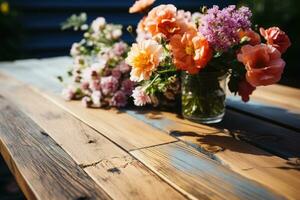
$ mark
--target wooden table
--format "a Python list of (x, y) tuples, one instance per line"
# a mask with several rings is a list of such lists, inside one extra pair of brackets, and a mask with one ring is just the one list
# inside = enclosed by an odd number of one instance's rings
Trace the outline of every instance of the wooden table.
[(234, 97), (228, 97), (228, 109), (223, 122), (214, 126), (202, 125), (185, 120), (174, 114), (160, 111), (85, 109), (80, 102), (66, 102), (59, 96), (62, 87), (55, 77), (63, 74), (72, 61), (67, 56), (49, 59), (16, 61), (0, 63), (0, 151), (22, 190), (28, 199), (79, 199), (215, 199), (300, 199), (300, 90), (277, 85), (258, 89), (253, 96), (254, 101), (244, 104)]

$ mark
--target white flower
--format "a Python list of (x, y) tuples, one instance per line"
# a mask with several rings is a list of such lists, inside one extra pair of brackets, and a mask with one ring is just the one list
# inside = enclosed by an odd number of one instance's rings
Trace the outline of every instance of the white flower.
[(93, 21), (91, 25), (91, 27), (94, 32), (98, 32), (102, 29), (103, 29), (106, 24), (106, 22), (105, 18), (101, 17), (99, 17)]
[(70, 55), (74, 57), (74, 56), (78, 56), (80, 53), (80, 44), (77, 43), (73, 43), (70, 51)]
[(122, 30), (120, 29), (116, 29), (112, 31), (112, 38), (115, 39), (115, 40), (120, 38), (122, 34)]
[(91, 94), (92, 103), (93, 101), (93, 106), (97, 107), (101, 107), (101, 99), (102, 95), (100, 91), (93, 91), (92, 96)]
[(69, 101), (75, 98), (76, 90), (76, 88), (74, 86), (70, 85), (69, 86), (63, 89), (62, 91), (62, 95), (65, 100)]
[(84, 31), (88, 29), (88, 25), (87, 24), (83, 24), (80, 28), (82, 28), (80, 29)]
[(151, 103), (151, 98), (146, 93), (144, 89), (140, 86), (134, 89), (132, 93), (132, 97), (134, 98), (134, 104), (137, 106), (143, 106), (147, 104), (147, 103)]
[(97, 72), (97, 73), (101, 73), (105, 67), (106, 65), (106, 61), (103, 59), (99, 59), (98, 62), (96, 62), (91, 65), (91, 69)]

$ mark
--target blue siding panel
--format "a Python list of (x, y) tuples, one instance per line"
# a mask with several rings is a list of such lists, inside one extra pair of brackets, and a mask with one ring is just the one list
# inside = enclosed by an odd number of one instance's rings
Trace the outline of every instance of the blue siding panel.
[[(128, 9), (134, 1), (132, 0), (115, 0), (111, 1), (103, 0), (71, 0), (67, 1), (57, 0), (11, 0), (11, 4), (21, 12), (20, 18), (26, 33), (23, 48), (26, 57), (41, 57), (65, 55), (69, 54), (69, 49), (72, 43), (79, 40), (81, 37), (81, 32), (61, 31), (60, 28), (60, 24), (73, 13), (87, 12), (89, 18), (89, 22), (98, 16), (102, 16), (106, 18), (108, 22), (119, 23), (124, 26), (124, 40), (131, 43), (132, 39), (125, 30), (128, 25), (136, 25), (141, 16), (142, 15), (132, 15), (128, 13)], [(223, 6), (237, 2), (234, 0), (225, 1), (221, 0), (157, 0), (155, 4), (170, 3), (175, 4), (178, 8), (193, 11), (197, 11), (201, 6), (206, 5), (211, 6), (215, 4)]]

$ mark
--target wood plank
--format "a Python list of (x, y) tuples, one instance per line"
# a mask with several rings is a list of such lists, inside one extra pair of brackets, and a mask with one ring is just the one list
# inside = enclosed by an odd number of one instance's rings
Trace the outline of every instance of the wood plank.
[[(102, 133), (107, 137), (116, 142), (127, 150), (156, 145), (176, 141), (176, 139), (165, 134), (150, 126), (145, 126), (144, 123), (124, 113), (114, 110), (92, 109), (87, 109), (81, 105), (81, 102), (75, 101), (71, 102), (67, 102), (62, 99), (58, 93), (61, 87), (59, 83), (53, 81), (54, 73), (58, 74), (60, 70), (57, 71), (48, 69), (51, 67), (59, 66), (61, 65), (52, 65), (47, 62), (40, 62), (37, 60), (30, 60), (19, 66), (18, 69), (10, 70), (14, 67), (2, 67), (2, 70), (27, 83), (37, 86), (44, 91), (53, 91), (56, 95), (47, 96), (55, 103), (74, 115), (81, 120), (88, 124)], [(20, 66), (26, 66), (25, 69)], [(132, 126), (133, 123), (136, 126)]]
[(285, 108), (288, 110), (295, 110), (300, 113), (300, 89), (290, 87), (282, 85), (274, 84), (276, 85), (272, 85), (258, 88), (252, 95), (253, 99), (258, 101), (263, 102), (269, 103), (273, 105), (279, 105), (279, 107)]
[[(94, 180), (98, 184), (114, 199), (184, 199), (184, 197), (137, 160), (97, 132), (65, 111), (27, 87), (9, 77), (0, 74), (0, 84), (5, 86), (0, 88), (0, 93), (7, 97), (31, 117), (37, 123), (74, 159), (76, 163), (84, 169)], [(14, 91), (13, 94), (9, 91)]]
[(103, 134), (105, 136), (119, 145), (126, 150), (130, 150), (142, 148), (177, 141), (177, 139), (165, 134), (157, 129), (138, 120), (128, 114), (115, 109), (103, 110), (105, 109), (87, 109), (81, 105), (81, 102), (76, 101), (66, 102), (59, 96), (42, 92), (45, 96), (59, 106), (75, 116), (79, 119)]
[[(251, 101), (246, 104), (240, 101), (239, 97), (228, 96), (228, 102), (227, 100), (228, 107), (260, 118), (279, 125), (299, 131), (300, 131), (300, 111), (299, 107), (300, 103), (298, 98), (300, 90), (278, 85), (271, 85), (273, 86), (261, 87), (252, 95)], [(50, 90), (58, 94), (62, 89), (62, 85), (54, 78), (59, 75), (64, 75), (67, 68), (71, 65), (72, 61), (70, 57), (58, 57), (56, 58), (22, 60), (11, 63), (4, 63), (0, 64), (2, 70), (4, 70), (19, 79), (37, 86), (42, 89), (46, 90)], [(269, 99), (272, 98), (272, 101)]]
[[(272, 123), (300, 132), (300, 112), (296, 109), (288, 109), (283, 107), (279, 107), (283, 104), (277, 103), (279, 104), (274, 104), (263, 101), (261, 101), (254, 99), (247, 103), (242, 102), (238, 97), (234, 97), (230, 96), (227, 99), (227, 108), (231, 109), (232, 110), (240, 112)], [(300, 105), (300, 101), (299, 99), (299, 103)]]
[(300, 133), (300, 89), (293, 88), (281, 85), (272, 85), (264, 87), (259, 87), (251, 96), (251, 101), (247, 103), (242, 102), (239, 97), (235, 97), (229, 94), (227, 103), (229, 107), (235, 110), (242, 111), (261, 118), (286, 127), (296, 130)]
[(110, 199), (103, 189), (98, 186), (70, 157), (67, 153), (62, 150), (47, 134), (43, 129), (42, 129), (23, 113), (14, 105), (2, 96), (0, 96), (0, 149), (1, 153), (25, 195), (29, 199), (105, 199)]
[[(253, 117), (231, 110), (227, 110), (224, 118), (222, 122), (218, 124), (212, 125), (220, 129), (227, 129), (233, 134), (241, 139), (257, 146), (286, 159), (295, 158), (300, 158), (300, 150), (299, 145), (300, 141), (299, 132), (294, 130), (291, 130), (282, 126)], [(153, 120), (142, 113), (137, 112), (133, 110), (131, 111), (125, 111), (130, 115), (148, 123), (153, 126), (159, 128), (167, 126), (174, 127), (172, 120), (181, 123), (203, 128), (208, 126), (193, 123), (178, 117), (175, 113), (168, 115), (166, 112), (158, 113), (161, 117), (172, 117), (171, 121), (166, 119), (165, 121), (163, 120)], [(156, 113), (150, 111), (150, 115), (152, 113)], [(218, 129), (211, 129), (216, 131)]]
[(283, 197), (255, 182), (249, 180), (237, 174), (213, 161), (189, 146), (181, 142), (174, 143), (136, 150), (130, 152), (137, 158), (154, 171), (162, 176), (167, 181), (179, 190), (188, 194), (191, 199), (282, 199)]
[[(265, 165), (264, 166), (265, 163), (260, 164), (259, 162), (257, 163), (251, 163), (257, 160), (257, 158), (258, 157), (262, 158), (257, 161), (260, 161), (266, 158), (270, 158), (272, 156), (267, 156), (263, 157), (258, 155), (260, 154), (264, 155), (265, 153), (266, 152), (261, 153), (261, 151), (258, 152), (256, 158), (255, 156), (250, 159), (249, 157), (249, 161), (247, 161), (248, 159), (244, 154), (250, 154), (249, 151), (251, 152), (252, 151), (256, 152), (256, 151), (252, 149), (248, 150), (240, 147), (244, 145), (241, 142), (237, 149), (234, 149), (233, 151), (238, 151), (236, 150), (240, 148), (241, 148), (241, 154), (237, 154), (243, 158), (243, 162), (245, 165), (238, 166), (237, 164), (233, 164), (232, 169), (235, 167), (241, 171), (245, 174), (247, 174), (245, 171), (255, 171), (256, 168), (261, 168), (260, 173), (263, 173), (267, 171), (266, 168), (270, 168), (281, 169), (283, 172), (285, 168), (287, 172), (288, 171), (291, 171), (291, 168), (293, 168), (293, 164), (297, 162), (292, 162), (290, 165), (286, 163), (284, 164), (282, 164), (286, 161), (278, 162), (278, 163), (271, 161), (273, 162), (265, 162), (267, 163), (272, 163), (266, 167), (264, 167)], [(294, 150), (297, 150), (297, 146), (295, 146), (295, 142), (297, 145), (297, 138), (296, 140), (290, 139), (291, 140), (287, 140), (285, 139), (290, 137), (289, 132), (290, 134), (289, 130), (287, 135), (286, 133), (286, 129), (277, 129), (278, 126), (276, 126), (269, 130), (268, 128), (270, 123), (259, 123), (260, 124), (255, 126), (256, 127), (258, 127), (254, 133), (258, 136), (260, 135), (258, 134), (264, 134), (265, 138), (273, 139), (271, 138), (273, 137), (266, 137), (266, 134), (264, 133), (268, 133), (268, 135), (271, 131), (270, 130), (277, 132), (277, 134), (280, 134), (280, 137), (282, 141), (286, 141), (283, 143), (287, 148), (290, 144), (291, 145), (294, 147)], [(218, 145), (213, 145), (210, 144), (210, 145), (205, 148), (207, 148), (211, 151), (219, 151), (220, 153), (222, 152), (222, 148), (218, 147)], [(278, 145), (272, 146), (271, 145), (271, 149), (275, 151), (275, 153), (282, 154), (280, 153), (281, 149), (281, 146), (277, 144)], [(230, 144), (226, 143), (227, 138), (225, 136), (224, 141), (225, 142), (223, 146), (232, 146), (231, 145), (230, 141), (229, 143)], [(229, 156), (228, 154), (227, 162), (228, 161), (227, 163), (229, 165), (228, 163), (235, 163), (230, 160), (231, 151)], [(287, 154), (283, 153), (282, 155), (293, 158), (298, 158), (295, 156), (291, 156), (291, 154)], [(250, 166), (249, 169), (252, 167), (255, 169), (251, 170), (245, 170), (247, 165)], [(48, 67), (40, 66), (40, 70), (44, 70), (46, 68), (50, 68)], [(251, 176), (251, 173), (247, 173), (250, 174), (248, 177), (255, 177), (255, 173), (254, 172)], [(272, 180), (271, 178), (270, 181), (265, 181), (264, 182), (269, 184), (272, 183), (273, 178)], [(163, 125), (164, 121), (165, 120), (159, 120), (160, 122), (158, 123)], [(266, 178), (263, 176), (259, 178), (257, 179), (260, 179), (262, 181)], [(277, 175), (275, 179), (277, 179), (279, 180), (281, 176)], [(244, 124), (251, 124), (247, 121), (248, 120), (244, 121)], [(220, 158), (219, 153), (217, 153), (217, 157), (216, 155), (215, 158)], [(230, 120), (230, 118), (228, 118), (228, 122), (231, 122), (235, 120)], [(223, 159), (223, 163), (225, 163), (226, 165), (226, 160), (222, 158), (221, 160)], [(267, 126), (261, 130), (260, 127), (262, 127), (263, 127), (267, 124)], [(219, 144), (223, 144), (223, 139), (222, 139)], [(240, 159), (239, 157), (235, 158), (237, 157), (233, 156), (234, 159)], [(194, 143), (196, 147), (197, 147), (199, 143)], [(242, 127), (242, 124), (236, 123), (234, 124), (237, 125), (241, 125)], [(35, 81), (37, 82), (35, 84), (39, 85), (39, 81)], [(198, 128), (198, 132), (201, 132), (204, 130), (199, 130)], [(296, 187), (297, 188), (298, 184), (294, 184)], [(266, 161), (270, 161), (270, 159), (266, 159)], [(272, 173), (270, 173), (270, 177), (272, 177)], [(259, 137), (252, 137), (258, 139)], [(296, 165), (295, 170), (297, 170), (297, 166)], [(202, 145), (201, 147), (205, 146), (206, 145)], [(252, 125), (252, 129), (254, 128), (254, 125), (253, 127)], [(297, 176), (299, 175), (295, 176), (293, 177), (299, 177)], [(235, 119), (238, 119), (236, 116)], [(248, 126), (248, 128), (251, 127), (251, 126)], [(264, 143), (262, 140), (262, 144)], [(292, 141), (291, 143), (288, 141)], [(283, 180), (280, 182), (284, 182)], [(288, 189), (289, 190), (290, 190), (289, 186)], [(22, 73), (21, 75), (18, 76), (22, 76)], [(175, 130), (175, 129), (176, 128), (172, 129)], [(292, 139), (294, 137), (293, 135)], [(278, 158), (276, 157), (275, 157), (276, 159)], [(294, 190), (292, 189), (291, 189), (292, 191)], [(226, 147), (225, 150), (226, 152)], [(208, 152), (210, 151), (205, 151)], [(213, 156), (214, 158), (214, 155), (212, 155)], [(294, 144), (293, 142), (294, 140)], [(220, 150), (221, 148), (221, 152)], [(244, 153), (243, 151), (244, 149)]]
[(299, 146), (300, 142), (299, 132), (297, 131), (288, 129), (273, 123), (258, 119), (255, 117), (249, 116), (238, 112), (232, 111), (228, 111), (224, 119), (217, 127), (225, 128), (235, 133), (235, 136), (241, 139), (257, 146), (272, 153), (277, 155), (286, 159), (296, 159), (300, 158), (300, 150)]
[[(131, 115), (171, 135), (176, 137), (181, 140), (194, 147), (201, 152), (206, 154), (236, 172), (248, 178), (265, 185), (283, 195), (292, 199), (297, 199), (300, 186), (300, 167), (296, 158), (292, 159), (288, 161), (253, 146), (242, 141), (237, 140), (231, 136), (236, 134), (235, 133), (205, 125), (199, 124), (179, 118), (175, 114), (164, 112), (147, 112), (141, 113), (134, 111), (126, 111)], [(297, 148), (299, 143), (295, 142), (294, 147)], [(233, 124), (230, 120), (230, 117), (227, 122)], [(238, 116), (239, 118), (243, 118), (245, 116)], [(259, 125), (255, 127), (259, 129)], [(249, 121), (251, 126), (251, 121)]]

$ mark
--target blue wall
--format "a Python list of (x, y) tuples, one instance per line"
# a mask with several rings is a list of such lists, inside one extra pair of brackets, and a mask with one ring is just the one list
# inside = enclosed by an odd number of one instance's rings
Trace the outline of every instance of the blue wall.
[[(81, 35), (82, 34), (70, 31), (60, 31), (60, 24), (73, 13), (87, 12), (90, 21), (98, 16), (104, 16), (108, 22), (111, 22), (123, 24), (125, 28), (129, 25), (134, 25), (137, 23), (141, 16), (128, 14), (128, 9), (134, 1), (132, 0), (64, 0), (12, 0), (10, 4), (19, 10), (21, 22), (25, 31), (25, 35), (24, 44), (22, 49), (26, 57), (47, 57), (52, 56), (67, 55), (71, 44), (76, 41), (80, 40)], [(178, 8), (193, 11), (199, 10), (200, 6), (206, 5), (210, 6), (214, 4), (222, 6), (235, 2), (234, 0), (205, 0), (157, 0), (155, 4), (168, 3), (175, 4)], [(128, 41), (131, 37), (126, 33), (123, 38)]]

